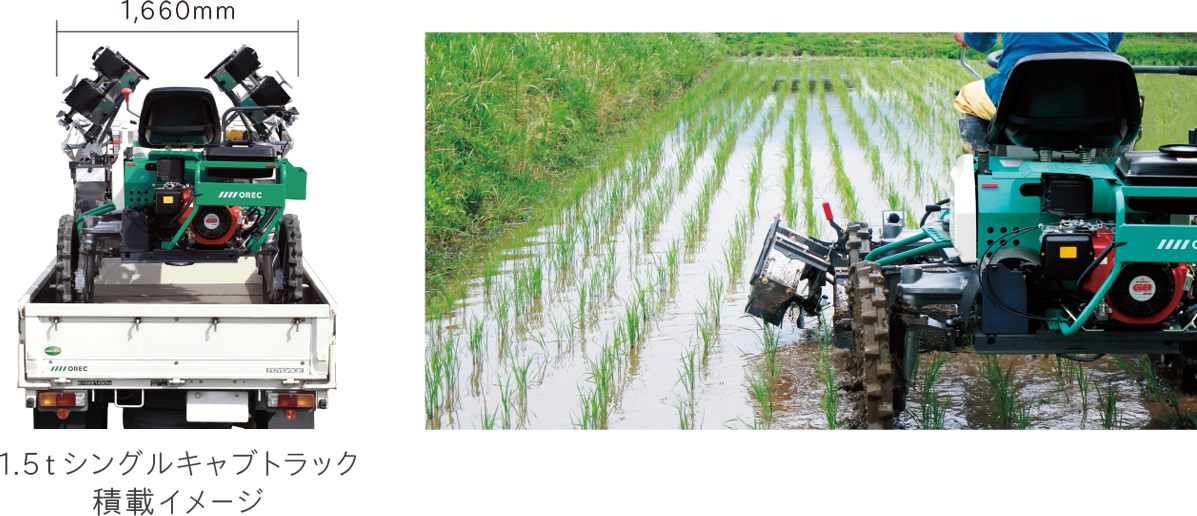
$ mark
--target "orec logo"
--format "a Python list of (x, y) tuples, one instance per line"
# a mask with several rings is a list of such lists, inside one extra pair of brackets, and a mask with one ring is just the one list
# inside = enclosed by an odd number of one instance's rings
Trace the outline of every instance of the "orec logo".
[(226, 198), (249, 199), (262, 199), (262, 192), (244, 192), (224, 191), (219, 194), (217, 198)]
[(88, 371), (88, 366), (52, 366), (51, 369), (52, 372), (62, 371), (63, 372), (84, 372)]
[(1157, 247), (1157, 250), (1181, 250), (1188, 249), (1192, 243), (1193, 249), (1197, 250), (1197, 240), (1175, 239), (1162, 239)]

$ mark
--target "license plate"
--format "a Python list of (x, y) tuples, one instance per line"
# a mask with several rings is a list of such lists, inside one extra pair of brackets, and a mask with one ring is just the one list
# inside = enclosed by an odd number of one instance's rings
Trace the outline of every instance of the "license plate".
[(187, 391), (186, 415), (188, 422), (243, 423), (249, 421), (249, 393), (244, 391)]

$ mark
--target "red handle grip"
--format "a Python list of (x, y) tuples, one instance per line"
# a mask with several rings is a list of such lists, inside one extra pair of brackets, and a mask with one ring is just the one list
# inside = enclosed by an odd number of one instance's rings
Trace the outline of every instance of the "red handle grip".
[(965, 43), (961, 43), (962, 48), (968, 48), (968, 45)]
[(130, 101), (130, 96), (133, 91), (131, 88), (123, 88), (122, 90), (122, 94), (124, 95), (126, 103)]
[(825, 216), (828, 221), (833, 220), (833, 215), (830, 204), (829, 202), (823, 202), (822, 205)]

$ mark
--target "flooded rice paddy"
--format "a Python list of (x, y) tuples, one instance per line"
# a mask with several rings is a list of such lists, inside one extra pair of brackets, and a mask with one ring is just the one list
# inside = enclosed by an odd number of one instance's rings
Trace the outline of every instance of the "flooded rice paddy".
[[(621, 142), (597, 168), (580, 172), (582, 188), (563, 188), (564, 207), (548, 224), (518, 227), (475, 277), (431, 297), (427, 383), (432, 514), (770, 514), (845, 512), (851, 493), (844, 469), (850, 438), (844, 429), (858, 424), (862, 395), (845, 390), (846, 352), (831, 347), (813, 319), (799, 329), (790, 317), (776, 333), (744, 313), (748, 278), (773, 217), (809, 235), (831, 236), (819, 206), (829, 201), (838, 219), (879, 220), (882, 210), (903, 210), (910, 224), (922, 215), (922, 207), (946, 196), (948, 167), (959, 153), (953, 92), (972, 78), (956, 62), (843, 58), (839, 60), (736, 60), (725, 63)], [(1174, 425), (1197, 407), (1194, 397), (1178, 396), (1172, 409), (1167, 368), (1155, 368), (1145, 356), (1106, 357), (1082, 364), (1047, 356), (981, 357), (966, 346), (950, 353), (922, 352), (899, 429), (1031, 426), (1064, 429)], [(782, 491), (782, 485), (801, 485), (811, 492)]]
[[(792, 429), (853, 427), (859, 395), (845, 390), (847, 353), (821, 344), (815, 319), (800, 329), (790, 319), (775, 333), (744, 313), (748, 278), (766, 232), (775, 215), (795, 230), (825, 237), (831, 234), (818, 206), (829, 201), (838, 220), (878, 221), (882, 210), (898, 209), (917, 222), (924, 205), (946, 196), (948, 167), (959, 153), (952, 93), (972, 77), (954, 62), (841, 58), (837, 60), (728, 62), (628, 138), (628, 143), (590, 175), (590, 187), (576, 191), (550, 223), (516, 229), (472, 277), (430, 299), (425, 334), (425, 411), (427, 428)], [(1139, 357), (1105, 358), (1083, 365), (1046, 356), (1003, 356), (993, 365), (1009, 375), (999, 388), (984, 380), (985, 359), (966, 350), (946, 354), (936, 380), (924, 390), (912, 384), (898, 428), (1145, 428), (1174, 424), (1177, 415), (1163, 408), (1151, 374)], [(925, 379), (936, 354), (924, 352), (920, 377)]]

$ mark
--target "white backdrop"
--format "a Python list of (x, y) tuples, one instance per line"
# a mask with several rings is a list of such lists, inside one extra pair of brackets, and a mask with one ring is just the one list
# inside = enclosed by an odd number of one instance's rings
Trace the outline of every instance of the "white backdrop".
[[(141, 99), (155, 86), (200, 86), (212, 90), (221, 113), (232, 104), (204, 75), (243, 43), (257, 50), (263, 74), (280, 72), (294, 88), (287, 90), (301, 116), (291, 129), (297, 145), (287, 158), (308, 171), (308, 200), (287, 203), (287, 212), (298, 214), (303, 227), (304, 255), (338, 303), (338, 388), (330, 395), (329, 408), (316, 414), (316, 442), (335, 444), (350, 436), (382, 434), (382, 1), (355, 2), (352, 10), (340, 2), (312, 1), (312, 20), (297, 38), (295, 34), (180, 34), (108, 35), (62, 34), (57, 37), (57, 74), (55, 78), (55, 34), (42, 20), (42, 2), (8, 2), (0, 22), (0, 41), (5, 54), (7, 94), (2, 109), (0, 149), (7, 165), (0, 174), (0, 190), (6, 216), (0, 265), (0, 313), (7, 302), (8, 316), (0, 319), (0, 436), (18, 442), (32, 439), (32, 418), (24, 403), (24, 391), (17, 388), (17, 301), (53, 258), (57, 219), (72, 210), (73, 191), (66, 160), (58, 146), (66, 135), (53, 115), (67, 109), (62, 92), (76, 74), (92, 79), (91, 52), (103, 44), (118, 51), (151, 77), (133, 93), (133, 113), (141, 113)], [(110, 408), (109, 441), (121, 440), (120, 409)]]

